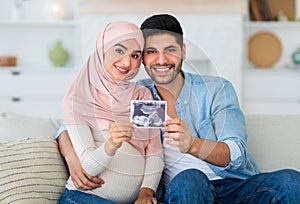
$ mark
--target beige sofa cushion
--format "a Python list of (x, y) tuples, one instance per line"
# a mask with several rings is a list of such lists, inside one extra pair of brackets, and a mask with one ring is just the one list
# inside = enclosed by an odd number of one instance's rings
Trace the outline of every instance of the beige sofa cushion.
[[(59, 126), (59, 120), (25, 116), (12, 113), (0, 113), (0, 203), (9, 203), (15, 201), (19, 201), (15, 203), (56, 203), (60, 195), (63, 191), (67, 177), (67, 171), (62, 158), (58, 150), (54, 136)], [(247, 115), (246, 118), (249, 150), (254, 157), (261, 171), (268, 171), (285, 168), (291, 168), (300, 170), (300, 115), (296, 116), (270, 115), (266, 116), (262, 115)]]
[(249, 150), (253, 156), (257, 163), (261, 171), (271, 171), (284, 168), (290, 168), (300, 170), (300, 115), (247, 115), (246, 118), (248, 137), (248, 144)]
[(34, 117), (8, 112), (0, 113), (0, 142), (14, 141), (19, 139), (32, 138), (54, 137), (60, 125), (60, 120), (56, 119), (44, 118)]

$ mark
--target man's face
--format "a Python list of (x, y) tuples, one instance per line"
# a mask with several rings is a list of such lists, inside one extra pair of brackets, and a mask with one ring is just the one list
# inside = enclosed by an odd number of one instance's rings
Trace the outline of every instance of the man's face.
[(174, 81), (177, 76), (180, 72), (181, 66), (182, 66), (182, 62), (185, 58), (186, 49), (184, 44), (181, 48), (177, 41), (175, 37), (169, 34), (159, 34), (157, 35), (150, 36), (146, 39), (145, 46), (143, 57), (143, 63), (148, 74), (156, 84), (164, 85), (169, 84)]

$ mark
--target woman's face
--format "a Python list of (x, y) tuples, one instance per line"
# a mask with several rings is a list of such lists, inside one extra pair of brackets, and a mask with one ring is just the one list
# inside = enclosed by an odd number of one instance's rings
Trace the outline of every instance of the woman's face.
[(107, 51), (104, 55), (104, 65), (109, 73), (117, 80), (122, 80), (127, 77), (136, 73), (136, 69), (140, 67), (141, 59), (141, 49), (139, 45), (136, 40), (132, 39), (129, 39), (116, 44), (107, 50)]

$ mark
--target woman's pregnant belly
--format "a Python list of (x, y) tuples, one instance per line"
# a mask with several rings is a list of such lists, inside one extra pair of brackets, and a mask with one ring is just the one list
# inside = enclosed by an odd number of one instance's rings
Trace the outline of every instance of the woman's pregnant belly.
[(95, 194), (107, 199), (112, 200), (119, 203), (133, 203), (137, 197), (144, 177), (145, 165), (145, 158), (141, 155), (139, 151), (129, 144), (124, 142), (121, 147), (117, 152), (108, 167), (98, 176), (104, 180), (105, 184), (101, 187), (94, 190), (93, 189), (91, 193)]

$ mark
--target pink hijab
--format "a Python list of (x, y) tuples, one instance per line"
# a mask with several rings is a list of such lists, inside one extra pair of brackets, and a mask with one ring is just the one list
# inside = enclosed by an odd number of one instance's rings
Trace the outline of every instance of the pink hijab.
[(140, 68), (137, 68), (134, 74), (121, 81), (118, 81), (109, 74), (104, 66), (104, 53), (110, 48), (116, 44), (129, 39), (136, 39), (142, 51), (145, 42), (141, 31), (135, 24), (123, 21), (116, 21), (108, 24), (97, 38), (96, 50), (90, 55), (86, 63), (66, 94), (63, 101), (63, 106), (64, 124), (83, 124), (99, 130), (108, 130), (111, 121), (129, 121), (130, 104), (130, 100), (137, 98), (141, 88), (129, 80), (136, 76)]
[[(144, 39), (141, 30), (134, 24), (128, 22), (120, 21), (108, 24), (102, 33), (98, 37), (95, 51), (90, 55), (86, 63), (66, 94), (63, 100), (62, 109), (63, 107), (64, 124), (69, 125), (75, 124), (85, 125), (98, 130), (109, 130), (111, 122), (122, 121), (129, 121), (130, 105), (130, 100), (152, 100), (153, 98), (150, 91), (145, 87), (139, 86), (129, 81), (137, 75), (139, 68), (132, 75), (121, 81), (118, 81), (107, 72), (103, 62), (104, 54), (108, 49), (116, 44), (129, 39), (136, 39), (142, 51), (144, 44)], [(152, 155), (158, 155), (162, 157), (162, 150), (160, 138), (160, 131), (157, 129), (139, 129), (133, 133), (133, 136), (129, 142), (132, 145), (143, 155), (149, 156)]]

